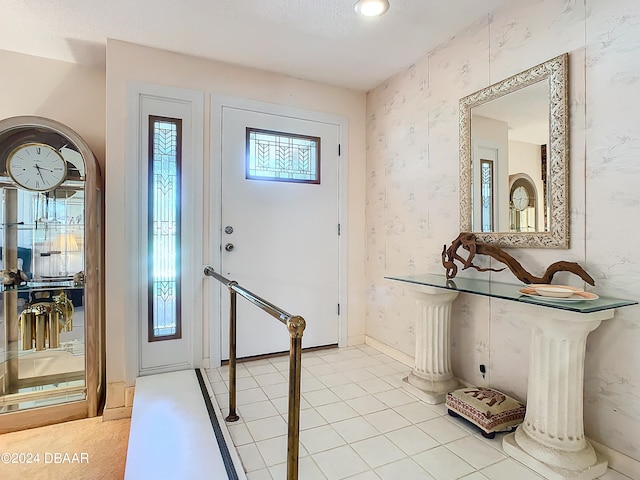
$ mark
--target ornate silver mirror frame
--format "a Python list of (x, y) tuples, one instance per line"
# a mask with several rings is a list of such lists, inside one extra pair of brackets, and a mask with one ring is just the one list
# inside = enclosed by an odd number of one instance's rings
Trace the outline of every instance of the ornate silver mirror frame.
[(537, 232), (473, 232), (480, 241), (504, 247), (555, 248), (569, 248), (568, 150), (568, 53), (557, 57), (524, 71), (463, 98), (459, 102), (460, 116), (460, 228), (462, 232), (472, 232), (472, 170), (471, 115), (472, 109), (493, 100), (542, 81), (549, 81), (549, 143), (547, 147), (548, 171), (547, 183), (548, 219), (547, 229)]

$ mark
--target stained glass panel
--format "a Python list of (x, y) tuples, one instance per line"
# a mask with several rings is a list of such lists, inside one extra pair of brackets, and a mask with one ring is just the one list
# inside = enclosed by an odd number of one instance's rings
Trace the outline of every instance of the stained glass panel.
[(181, 120), (150, 117), (149, 213), (149, 264), (150, 268), (149, 289), (149, 341), (181, 338), (180, 305), (180, 216)]
[(246, 128), (246, 179), (320, 184), (320, 138), (316, 137), (250, 128)]
[(493, 175), (493, 161), (483, 159), (481, 162), (481, 232), (493, 232)]

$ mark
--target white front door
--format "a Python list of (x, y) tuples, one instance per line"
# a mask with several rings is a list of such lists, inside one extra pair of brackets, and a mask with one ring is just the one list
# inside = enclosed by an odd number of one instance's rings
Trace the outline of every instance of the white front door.
[[(303, 338), (303, 347), (338, 344), (339, 292), (339, 216), (338, 189), (339, 125), (224, 106), (222, 110), (221, 167), (221, 269), (224, 276), (291, 314), (304, 317), (307, 325)], [(244, 357), (286, 351), (289, 347), (289, 335), (284, 325), (238, 295), (237, 356)], [(228, 358), (228, 291), (222, 288), (221, 330), (222, 358)], [(312, 166), (314, 145), (319, 146), (318, 178), (316, 183), (301, 182), (301, 177), (315, 178)], [(259, 165), (248, 166), (247, 149), (253, 149)]]

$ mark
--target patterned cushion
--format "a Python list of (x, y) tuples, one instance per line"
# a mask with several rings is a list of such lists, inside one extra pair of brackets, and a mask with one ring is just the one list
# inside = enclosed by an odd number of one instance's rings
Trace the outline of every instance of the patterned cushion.
[(454, 412), (481, 428), (484, 432), (488, 433), (505, 430), (509, 430), (523, 421), (525, 414), (525, 406), (519, 402), (503, 393), (490, 388), (478, 387), (468, 387), (449, 392), (446, 399), (446, 404), (449, 410)]

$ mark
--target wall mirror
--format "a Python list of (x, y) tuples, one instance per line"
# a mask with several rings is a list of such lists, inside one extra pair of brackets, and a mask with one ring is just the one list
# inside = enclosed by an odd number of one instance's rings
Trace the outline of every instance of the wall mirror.
[(506, 247), (565, 248), (569, 247), (568, 216), (568, 54), (564, 54), (460, 99), (460, 231), (475, 233), (480, 241)]

